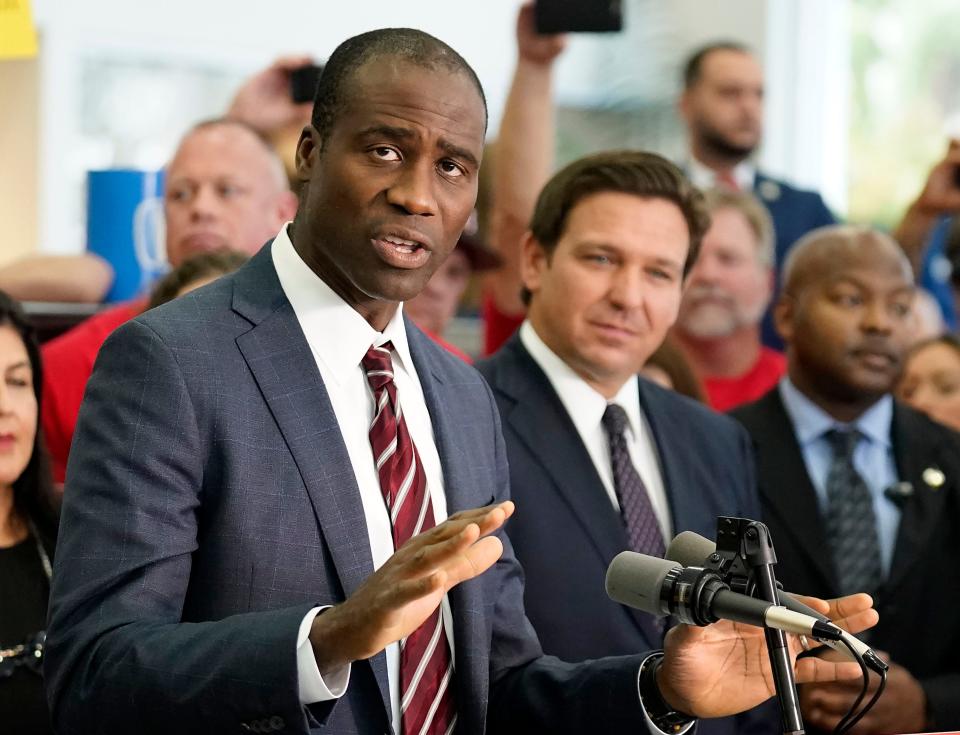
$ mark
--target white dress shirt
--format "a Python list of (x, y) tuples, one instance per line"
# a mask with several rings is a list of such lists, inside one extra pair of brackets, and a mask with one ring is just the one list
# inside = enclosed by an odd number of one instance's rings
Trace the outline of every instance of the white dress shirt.
[(648, 422), (640, 409), (639, 391), (636, 379), (627, 380), (615, 397), (609, 401), (586, 382), (544, 343), (529, 321), (524, 321), (519, 330), (520, 341), (545, 374), (562, 402), (590, 456), (612, 504), (619, 514), (620, 509), (615, 489), (608, 435), (601, 421), (608, 403), (616, 403), (625, 410), (628, 420), (628, 429), (625, 437), (630, 457), (645, 486), (666, 543), (672, 536), (672, 523), (658, 455)]
[[(446, 519), (447, 512), (442, 471), (431, 422), (418, 376), (410, 352), (400, 307), (382, 333), (378, 332), (355, 310), (347, 304), (303, 262), (290, 241), (286, 224), (273, 242), (271, 255), (282, 289), (290, 302), (312, 352), (338, 422), (359, 489), (365, 517), (374, 569), (381, 567), (394, 552), (391, 524), (376, 469), (369, 434), (374, 414), (374, 398), (360, 361), (371, 346), (392, 342), (394, 379), (407, 426), (417, 449), (426, 477), (426, 489), (430, 493), (436, 524)], [(326, 681), (320, 675), (308, 636), (312, 622), (322, 608), (314, 608), (301, 623), (297, 652), (300, 701), (306, 704), (337, 698), (345, 692), (348, 684), (350, 667), (328, 676)], [(400, 732), (400, 677), (399, 642), (386, 647), (386, 657), (394, 730)], [(441, 607), (452, 656), (452, 621), (448, 599), (444, 597)]]
[[(686, 170), (689, 178), (694, 185), (701, 190), (705, 190), (717, 187), (717, 173), (692, 157), (687, 161)], [(740, 191), (749, 192), (753, 191), (756, 175), (756, 168), (749, 161), (742, 161), (731, 170), (732, 176)]]

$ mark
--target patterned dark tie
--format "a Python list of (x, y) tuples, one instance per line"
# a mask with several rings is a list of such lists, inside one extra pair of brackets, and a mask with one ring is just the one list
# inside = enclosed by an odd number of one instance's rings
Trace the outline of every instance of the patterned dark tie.
[(602, 418), (602, 423), (608, 435), (615, 488), (631, 551), (663, 558), (665, 551), (663, 535), (646, 488), (629, 455), (625, 434), (627, 419), (626, 411), (618, 404), (608, 404)]
[[(375, 401), (375, 414), (369, 434), (383, 495), (391, 518), (394, 546), (398, 549), (411, 537), (433, 527), (435, 523), (430, 496), (427, 491), (425, 473), (409, 432), (398, 400), (391, 357), (393, 345), (388, 342), (381, 347), (370, 347), (362, 361)], [(445, 735), (452, 732), (457, 721), (452, 687), (453, 665), (439, 606), (424, 623), (400, 643), (401, 713), (401, 735)]]
[(879, 540), (871, 493), (863, 478), (853, 465), (854, 452), (862, 436), (857, 430), (834, 430), (826, 433), (825, 437), (831, 446), (833, 455), (826, 482), (828, 509), (826, 520), (827, 535), (832, 553), (840, 587), (839, 592), (844, 595), (857, 592), (875, 593), (882, 581)]

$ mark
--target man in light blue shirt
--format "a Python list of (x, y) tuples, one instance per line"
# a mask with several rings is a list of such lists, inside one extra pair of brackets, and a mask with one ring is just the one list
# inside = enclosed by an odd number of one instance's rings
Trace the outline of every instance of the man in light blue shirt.
[[(784, 272), (785, 289), (775, 309), (776, 324), (787, 345), (788, 373), (779, 385), (758, 401), (734, 412), (753, 438), (763, 512), (778, 553), (777, 576), (787, 590), (827, 596), (856, 590), (872, 593), (882, 620), (870, 638), (874, 648), (889, 653), (891, 667), (885, 694), (857, 727), (862, 734), (957, 729), (960, 722), (960, 631), (955, 612), (960, 606), (960, 587), (943, 581), (955, 578), (954, 561), (960, 554), (960, 435), (897, 402), (890, 395), (911, 338), (911, 312), (915, 289), (910, 264), (899, 246), (887, 236), (861, 227), (835, 226), (819, 229), (799, 242), (788, 258)], [(819, 683), (801, 691), (805, 721), (815, 728), (832, 729), (853, 703), (859, 688)]]

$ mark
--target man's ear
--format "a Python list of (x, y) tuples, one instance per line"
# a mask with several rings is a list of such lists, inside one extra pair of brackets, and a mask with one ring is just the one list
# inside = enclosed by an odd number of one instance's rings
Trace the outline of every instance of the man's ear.
[(319, 134), (312, 125), (306, 125), (303, 129), (297, 144), (295, 159), (295, 166), (297, 181), (306, 182), (310, 179), (320, 153), (321, 145)]
[(549, 255), (543, 247), (530, 231), (526, 231), (521, 242), (521, 277), (524, 287), (531, 293), (535, 293), (540, 289), (542, 274), (549, 266)]
[(785, 343), (789, 344), (792, 341), (794, 332), (793, 328), (795, 313), (795, 302), (793, 298), (785, 293), (782, 293), (774, 307), (773, 312), (773, 318), (775, 329)]

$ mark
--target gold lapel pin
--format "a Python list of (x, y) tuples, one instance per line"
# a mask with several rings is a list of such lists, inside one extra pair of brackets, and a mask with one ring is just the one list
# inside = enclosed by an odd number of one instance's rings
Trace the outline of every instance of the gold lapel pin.
[(922, 474), (922, 478), (926, 485), (934, 490), (938, 490), (945, 482), (946, 478), (944, 473), (939, 468), (933, 467), (927, 467)]

